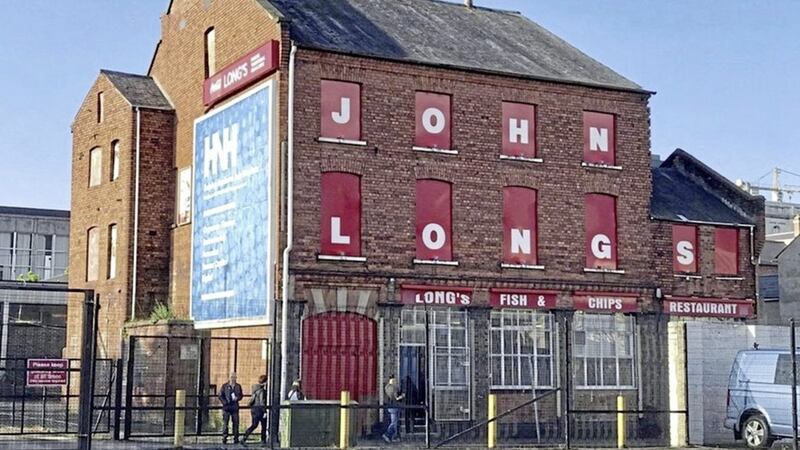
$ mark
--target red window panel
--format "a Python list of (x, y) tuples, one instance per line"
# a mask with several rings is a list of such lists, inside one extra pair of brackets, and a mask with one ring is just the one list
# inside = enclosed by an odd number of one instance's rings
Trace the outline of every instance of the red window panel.
[(451, 206), (451, 187), (450, 183), (434, 180), (423, 179), (417, 181), (416, 194), (416, 258), (423, 260), (433, 260), (452, 261)]
[(738, 260), (739, 254), (738, 250), (739, 244), (739, 236), (738, 229), (732, 228), (715, 228), (715, 273), (721, 275), (738, 275)]
[(352, 140), (361, 140), (361, 111), (360, 84), (328, 80), (321, 80), (321, 137)]
[(321, 175), (321, 237), (320, 252), (324, 255), (351, 256), (361, 256), (361, 250), (361, 209), (360, 176), (352, 174), (339, 172), (328, 172)]
[(586, 240), (585, 245), (586, 267), (596, 269), (617, 269), (617, 239), (616, 198), (609, 195), (592, 193), (585, 196), (585, 220)]
[(502, 151), (503, 155), (533, 158), (536, 157), (536, 117), (535, 106), (525, 104), (506, 102), (502, 102), (502, 109), (503, 135)]
[(537, 190), (523, 187), (510, 186), (504, 188), (503, 223), (503, 262), (509, 264), (537, 265)]
[(612, 114), (584, 111), (583, 116), (584, 154), (584, 161), (588, 163), (611, 165), (615, 165), (615, 153), (616, 141), (615, 118)]
[(415, 146), (430, 148), (451, 149), (451, 99), (449, 95), (429, 93), (425, 92), (416, 92), (415, 105), (416, 110), (415, 117), (416, 126), (415, 129)]
[(675, 272), (679, 272), (696, 273), (698, 268), (699, 250), (697, 235), (697, 229), (695, 226), (683, 225), (672, 225), (672, 232), (673, 260), (673, 268)]

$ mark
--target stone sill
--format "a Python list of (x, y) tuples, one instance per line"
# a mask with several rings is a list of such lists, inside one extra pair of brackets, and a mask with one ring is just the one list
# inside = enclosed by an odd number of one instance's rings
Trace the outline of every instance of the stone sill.
[(430, 260), (426, 260), (414, 259), (413, 262), (414, 264), (423, 265), (432, 265), (453, 266), (457, 266), (460, 264), (456, 261), (450, 261)]
[(622, 166), (602, 164), (583, 162), (582, 161), (581, 166), (586, 168), (603, 169), (611, 170), (620, 171), (622, 170)]
[(536, 265), (514, 264), (510, 264), (502, 263), (501, 268), (508, 269), (512, 269), (535, 270), (545, 270), (545, 265)]
[(596, 273), (617, 274), (625, 274), (625, 270), (621, 269), (605, 269), (589, 268), (585, 268), (582, 270), (586, 273)]
[(323, 261), (331, 261), (352, 262), (366, 262), (367, 258), (366, 257), (331, 255), (318, 255), (318, 260)]
[(335, 138), (319, 137), (317, 142), (340, 144), (346, 145), (363, 146), (367, 146), (367, 142), (362, 140), (355, 140)]
[(458, 150), (448, 149), (434, 148), (426, 147), (414, 146), (411, 148), (415, 151), (421, 152), (434, 153), (452, 155), (458, 155)]
[(517, 156), (507, 155), (501, 154), (498, 158), (502, 160), (517, 161), (535, 163), (542, 163), (544, 162), (542, 158), (536, 157), (530, 158), (532, 157)]

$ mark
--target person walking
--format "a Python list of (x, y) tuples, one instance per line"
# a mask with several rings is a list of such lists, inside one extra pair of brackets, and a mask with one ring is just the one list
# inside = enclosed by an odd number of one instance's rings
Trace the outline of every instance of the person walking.
[(402, 394), (399, 387), (396, 382), (395, 375), (390, 375), (387, 383), (384, 388), (385, 402), (389, 416), (389, 423), (382, 437), (385, 442), (389, 443), (399, 441), (399, 410), (398, 406), (400, 400), (404, 399), (404, 394)]
[(237, 378), (236, 373), (231, 373), (229, 380), (223, 384), (218, 396), (222, 404), (223, 416), (223, 444), (227, 443), (229, 433), (228, 430), (229, 422), (232, 422), (234, 443), (239, 443), (239, 403), (242, 397), (242, 389), (241, 385), (237, 383)]
[(267, 395), (267, 375), (261, 375), (258, 380), (258, 384), (252, 385), (252, 394), (248, 403), (251, 414), (251, 425), (247, 428), (241, 441), (241, 445), (245, 445), (248, 438), (253, 431), (260, 425), (261, 427), (261, 445), (266, 444), (267, 430), (267, 419), (266, 415)]
[(290, 390), (287, 394), (286, 399), (291, 401), (294, 400), (304, 400), (306, 399), (301, 389), (301, 385), (300, 380), (295, 380), (292, 385)]

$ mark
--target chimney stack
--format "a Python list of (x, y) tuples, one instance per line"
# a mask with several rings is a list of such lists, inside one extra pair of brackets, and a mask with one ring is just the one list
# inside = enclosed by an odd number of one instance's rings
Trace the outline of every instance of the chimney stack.
[(465, 6), (469, 8), (473, 8), (473, 0), (464, 0), (464, 2)]
[(793, 226), (793, 233), (794, 237), (800, 236), (800, 215), (795, 215), (792, 220)]

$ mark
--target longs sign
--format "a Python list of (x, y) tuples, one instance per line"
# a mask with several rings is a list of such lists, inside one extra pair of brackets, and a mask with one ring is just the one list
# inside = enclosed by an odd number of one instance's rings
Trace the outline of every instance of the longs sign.
[(678, 297), (668, 297), (663, 303), (664, 313), (672, 315), (699, 317), (740, 318), (748, 318), (753, 316), (753, 300), (737, 300), (706, 298)]
[(441, 306), (466, 306), (471, 304), (473, 292), (472, 288), (427, 286), (407, 285), (402, 287), (401, 292), (401, 302), (407, 304)]
[(279, 42), (274, 40), (262, 45), (221, 70), (204, 81), (204, 102), (206, 106), (213, 104), (222, 99), (249, 86), (278, 69), (279, 59)]

